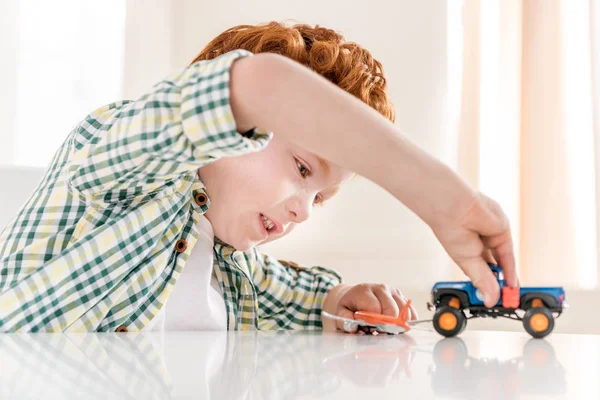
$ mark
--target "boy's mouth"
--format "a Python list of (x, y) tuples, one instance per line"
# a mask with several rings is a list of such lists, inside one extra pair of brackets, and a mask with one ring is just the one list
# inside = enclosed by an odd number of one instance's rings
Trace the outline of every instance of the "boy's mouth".
[(261, 213), (258, 215), (260, 216), (260, 220), (267, 234), (278, 234), (282, 232), (283, 231), (283, 227), (276, 221)]
[(265, 227), (267, 230), (271, 230), (274, 226), (275, 225), (272, 221), (262, 214), (261, 213), (261, 218)]

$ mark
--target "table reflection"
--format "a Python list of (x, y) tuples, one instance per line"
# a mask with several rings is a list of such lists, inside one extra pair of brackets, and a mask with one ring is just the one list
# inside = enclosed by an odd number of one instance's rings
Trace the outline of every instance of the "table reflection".
[(115, 398), (170, 399), (186, 397), (218, 399), (282, 399), (327, 397), (351, 388), (367, 393), (372, 388), (389, 388), (393, 392), (425, 384), (430, 386), (434, 396), (450, 398), (488, 397), (492, 393), (501, 398), (512, 398), (524, 393), (542, 394), (546, 397), (566, 392), (565, 370), (557, 360), (553, 347), (546, 340), (529, 340), (524, 346), (520, 355), (503, 361), (498, 358), (481, 358), (470, 356), (467, 344), (458, 338), (440, 340), (438, 336), (385, 335), (369, 336), (311, 333), (251, 333), (184, 332), (180, 333), (76, 334), (0, 334), (0, 398)]
[(440, 397), (449, 398), (484, 398), (490, 397), (506, 399), (517, 398), (525, 394), (542, 395), (546, 398), (565, 394), (567, 387), (565, 370), (557, 359), (553, 346), (545, 340), (531, 339), (525, 343), (520, 356), (503, 360), (497, 357), (491, 358), (477, 358), (469, 356), (468, 347), (461, 338), (448, 338), (437, 342), (433, 350), (433, 364), (429, 371), (431, 375), (431, 386), (435, 394)]
[(174, 392), (164, 365), (151, 340), (144, 336), (130, 335), (87, 334), (75, 335), (53, 334), (1, 334), (0, 339), (0, 398), (39, 399), (70, 398), (131, 398), (158, 399), (171, 398)]

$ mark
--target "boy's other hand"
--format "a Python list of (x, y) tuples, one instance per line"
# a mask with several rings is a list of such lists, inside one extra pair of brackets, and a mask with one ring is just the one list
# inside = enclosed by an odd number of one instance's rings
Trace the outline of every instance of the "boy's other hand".
[[(354, 312), (361, 311), (372, 312), (394, 317), (398, 317), (401, 308), (407, 303), (407, 299), (399, 289), (390, 287), (383, 284), (367, 284), (365, 283), (352, 286), (343, 284), (336, 287), (329, 292), (324, 303), (323, 309), (332, 314), (349, 319), (354, 319)], [(343, 322), (339, 321), (333, 321), (323, 318), (323, 328), (328, 331), (339, 330), (343, 330)], [(416, 309), (410, 304), (408, 316), (409, 320), (416, 320), (418, 317)]]
[(513, 243), (508, 219), (500, 207), (495, 201), (480, 193), (476, 193), (473, 203), (460, 218), (450, 223), (444, 223), (432, 226), (432, 230), (447, 252), (474, 284), (484, 295), (484, 302), (486, 306), (491, 307), (497, 303), (500, 294), (498, 284), (487, 263), (497, 264), (502, 268), (507, 285), (513, 287), (519, 286), (513, 249)]

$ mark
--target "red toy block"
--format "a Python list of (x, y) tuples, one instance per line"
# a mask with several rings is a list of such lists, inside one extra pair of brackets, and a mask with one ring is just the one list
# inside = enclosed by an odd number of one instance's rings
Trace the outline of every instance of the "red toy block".
[(505, 308), (519, 308), (520, 302), (520, 288), (516, 287), (512, 287), (504, 286), (502, 289), (502, 306)]

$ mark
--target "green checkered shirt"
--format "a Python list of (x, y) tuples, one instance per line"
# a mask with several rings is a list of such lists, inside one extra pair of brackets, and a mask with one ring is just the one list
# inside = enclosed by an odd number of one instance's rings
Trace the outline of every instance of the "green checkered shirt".
[[(268, 144), (273, 134), (252, 132), (247, 136), (237, 133), (229, 99), (229, 69), (235, 59), (252, 54), (237, 49), (214, 60), (198, 62), (155, 85), (151, 91), (137, 100), (114, 103), (92, 112), (72, 131), (55, 155), (44, 177), (30, 198), (0, 235), (0, 332), (27, 331), (112, 331), (123, 325), (130, 331), (139, 331), (159, 312), (175, 284), (198, 237), (197, 221), (210, 206), (210, 201), (195, 201), (197, 194), (207, 194), (197, 172), (198, 168), (222, 157), (240, 155), (260, 150)], [(334, 272), (320, 267), (303, 268), (277, 260), (254, 249), (246, 252), (238, 251), (215, 238), (214, 269), (224, 295), (230, 330), (276, 329), (317, 329), (321, 327), (321, 307), (326, 293), (342, 279)], [(179, 239), (186, 239), (187, 247), (182, 253), (175, 249)]]

